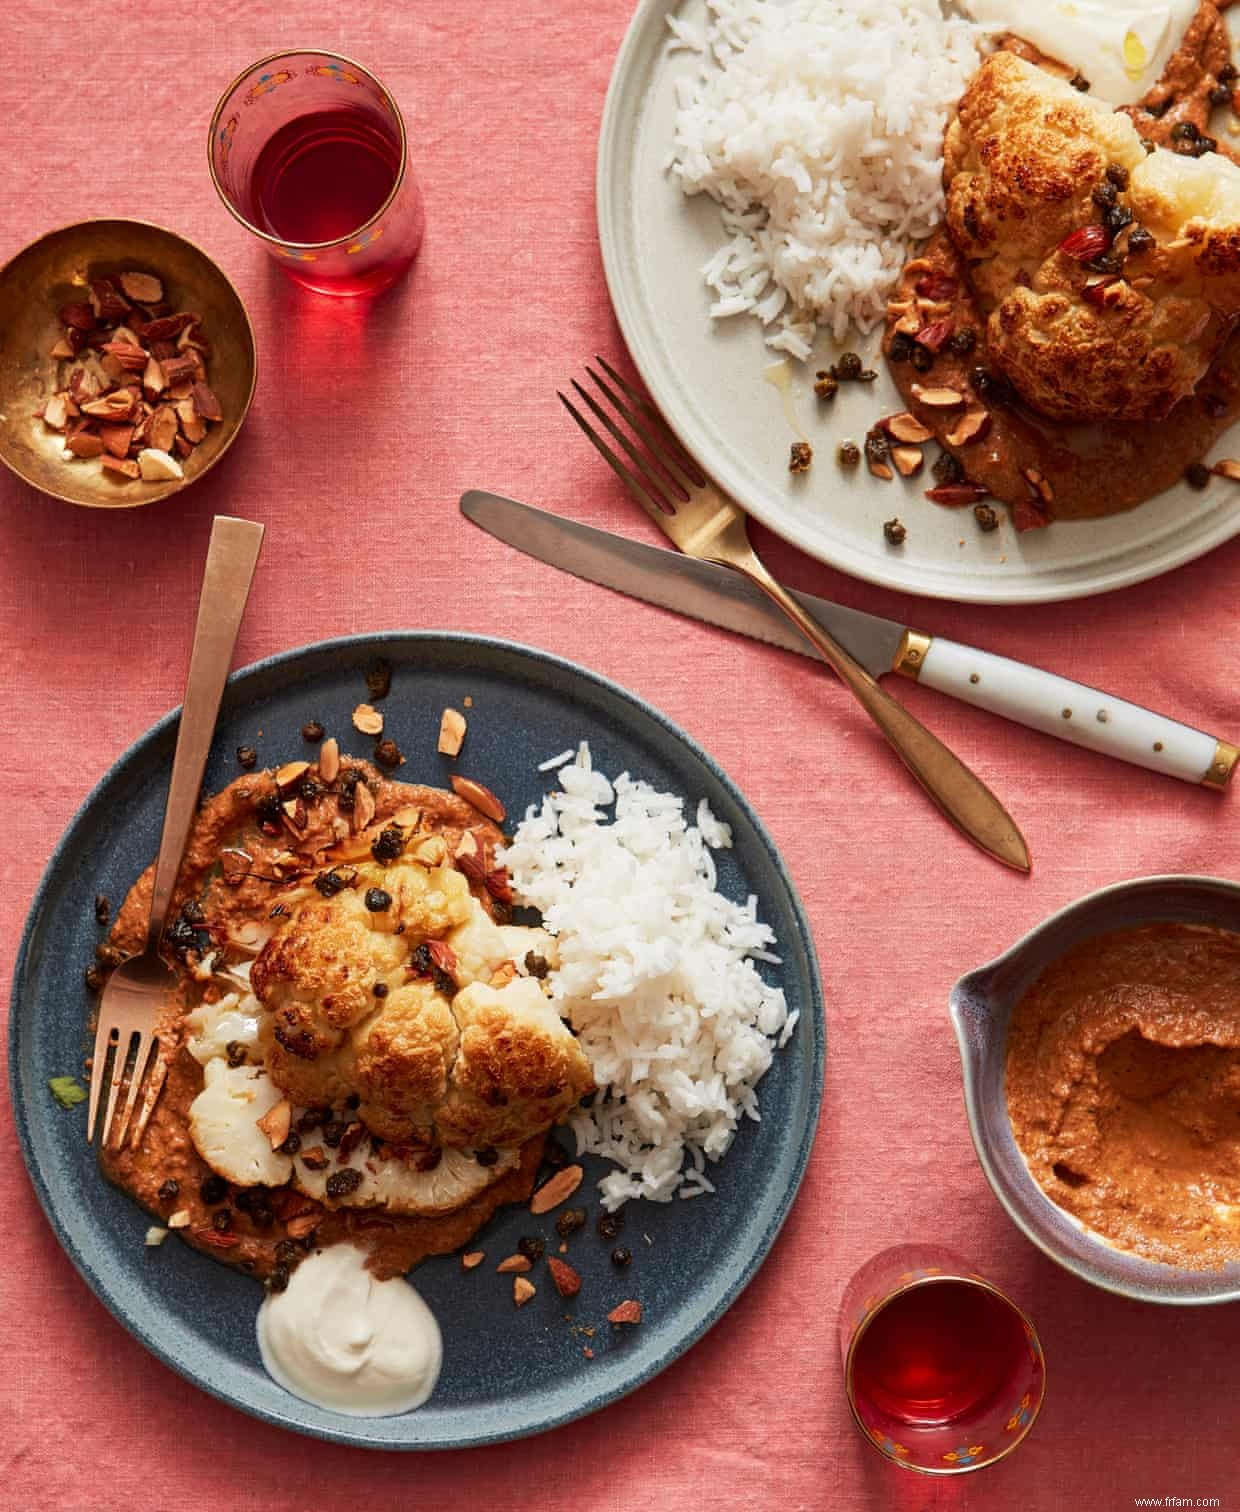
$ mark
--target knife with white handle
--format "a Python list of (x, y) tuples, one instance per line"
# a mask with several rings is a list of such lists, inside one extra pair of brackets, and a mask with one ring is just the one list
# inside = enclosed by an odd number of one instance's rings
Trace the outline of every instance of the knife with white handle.
[[(892, 671), (979, 708), (1090, 750), (1221, 792), (1227, 787), (1240, 755), (1237, 745), (1050, 672), (937, 637), (792, 589), (803, 606), (877, 679)], [(474, 490), (461, 496), (461, 513), (496, 538), (553, 567), (636, 598), (816, 659), (818, 654), (758, 589), (730, 570), (571, 521), (494, 494)]]

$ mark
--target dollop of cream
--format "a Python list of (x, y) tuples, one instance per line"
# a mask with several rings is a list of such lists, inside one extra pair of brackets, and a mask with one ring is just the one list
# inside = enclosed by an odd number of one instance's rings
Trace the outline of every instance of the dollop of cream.
[(1041, 52), (1074, 69), (1089, 81), (1091, 94), (1116, 106), (1136, 102), (1157, 82), (1198, 8), (1198, 0), (964, 0), (965, 9), (977, 21), (1009, 32), (1038, 48)]
[(354, 1416), (391, 1416), (419, 1407), (431, 1396), (442, 1364), (442, 1335), (433, 1313), (411, 1285), (403, 1279), (380, 1281), (365, 1269), (366, 1255), (354, 1245), (336, 1244), (306, 1259), (293, 1271), (286, 1291), (269, 1294), (258, 1311), (257, 1329), (259, 1346), (267, 1371), (285, 1390), (314, 1405)]

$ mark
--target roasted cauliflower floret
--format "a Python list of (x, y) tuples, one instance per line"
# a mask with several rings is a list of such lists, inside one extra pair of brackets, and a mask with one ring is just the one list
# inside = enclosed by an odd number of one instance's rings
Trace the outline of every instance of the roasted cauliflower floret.
[[(965, 259), (987, 323), (988, 351), (1030, 406), (1054, 418), (1077, 421), (1158, 419), (1194, 390), (1240, 311), (1240, 169), (1219, 155), (1197, 160), (1160, 149), (1148, 155), (1130, 119), (1006, 51), (986, 59), (967, 89), (946, 139), (947, 222), (950, 235)], [(1092, 193), (1106, 182), (1109, 168), (1118, 209), (1132, 212), (1132, 221), (1096, 249), (1120, 257), (1120, 267), (1092, 266), (1060, 249), (1068, 237), (1103, 220)], [(1130, 242), (1136, 226), (1154, 237)]]
[(445, 1147), (517, 1144), (562, 1118), (594, 1087), (590, 1066), (578, 1044), (534, 980), (519, 977), (498, 990), (477, 982), (459, 992), (451, 1005), (462, 1037), (446, 1098), (436, 1111), (435, 1123)]
[(244, 1186), (262, 1184), (277, 1186), (287, 1181), (293, 1168), (290, 1157), (272, 1148), (270, 1140), (256, 1122), (281, 1101), (281, 1093), (263, 1069), (250, 1066), (229, 1067), (223, 1059), (208, 1059), (204, 1069), (204, 1087), (189, 1106), (188, 1119), (190, 1138), (201, 1156), (211, 1168), (228, 1180)]
[(448, 999), (428, 981), (414, 981), (392, 990), (377, 1010), (352, 1031), (354, 1088), (363, 1097), (357, 1115), (379, 1137), (398, 1143), (430, 1131), (434, 1108), (444, 1097), (459, 1042), (458, 1028)]
[(472, 909), (469, 918), (448, 933), (446, 940), (457, 960), (455, 975), (459, 987), (476, 982), (489, 983), (491, 975), (506, 962), (512, 961), (522, 974), (526, 974), (525, 959), (530, 952), (553, 965), (557, 959), (554, 938), (543, 930), (525, 926), (497, 926), (476, 901), (471, 899)]

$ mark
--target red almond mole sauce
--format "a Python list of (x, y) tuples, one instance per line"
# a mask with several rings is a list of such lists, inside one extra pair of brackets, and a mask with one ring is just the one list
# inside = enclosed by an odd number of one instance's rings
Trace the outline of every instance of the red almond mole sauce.
[[(203, 1088), (203, 1069), (182, 1045), (176, 1053), (140, 1149), (100, 1150), (102, 1173), (162, 1223), (182, 1209), (190, 1214), (188, 1225), (175, 1231), (186, 1242), (263, 1279), (277, 1266), (276, 1244), (289, 1238), (288, 1223), (312, 1214), (319, 1218), (311, 1242), (314, 1249), (345, 1240), (370, 1252), (369, 1268), (381, 1279), (404, 1274), (427, 1256), (453, 1252), (468, 1241), (500, 1206), (529, 1200), (546, 1138), (540, 1135), (522, 1146), (520, 1164), (456, 1212), (438, 1218), (386, 1214), (380, 1209), (328, 1208), (286, 1187), (269, 1190), (275, 1220), (264, 1228), (234, 1205), (235, 1187), (222, 1202), (204, 1202), (199, 1189), (212, 1172), (195, 1150), (188, 1131), (188, 1106)], [(275, 862), (295, 851), (313, 872), (332, 864), (322, 854), (337, 838), (331, 825), (339, 818), (338, 791), (349, 770), (360, 771), (375, 800), (375, 824), (410, 806), (422, 811), (420, 835), (443, 834), (451, 850), (467, 829), (479, 844), (497, 845), (501, 831), (453, 793), (388, 780), (365, 762), (344, 764), (335, 785), (323, 785), (315, 766), (304, 775), (325, 789), (306, 805), (306, 826), (300, 833), (281, 823), (274, 834), (264, 834), (255, 804), (276, 790), (271, 771), (247, 773), (205, 803), (196, 820), (177, 885), (174, 910), (190, 899), (200, 903), (214, 946), (248, 924), (271, 929), (270, 913), (282, 894)], [(154, 867), (136, 881), (117, 916), (109, 939), (126, 954), (143, 947)], [(182, 1039), (184, 1017), (213, 989), (184, 972), (175, 998), (168, 1003), (160, 1027), (161, 1038)], [(230, 884), (220, 871), (220, 851), (231, 847), (248, 852), (247, 875)], [(480, 885), (470, 884), (485, 908), (504, 923), (504, 911)], [(227, 1210), (232, 1224), (223, 1234), (213, 1227), (213, 1215)], [(172, 1178), (178, 1185), (176, 1196), (160, 1197), (160, 1190)], [(249, 959), (223, 944), (222, 959)]]
[[(971, 374), (986, 363), (985, 320), (969, 287), (967, 269), (945, 230), (939, 230), (906, 268), (890, 303), (895, 307), (917, 297), (915, 286), (931, 274), (954, 283), (954, 291), (940, 298), (925, 319), (951, 321), (953, 330), (972, 329), (978, 338), (973, 352), (961, 356), (944, 346), (928, 373), (918, 372), (910, 363), (888, 364), (906, 406), (960, 462), (969, 478), (1009, 505), (1016, 530), (1034, 529), (1051, 521), (1103, 517), (1130, 509), (1179, 482), (1188, 465), (1202, 458), (1240, 415), (1240, 332), (1225, 342), (1195, 393), (1159, 422), (1070, 427), (1020, 406), (994, 404), (976, 395)], [(1173, 127), (1187, 121), (1202, 134), (1210, 134), (1211, 96), (1219, 71), (1231, 63), (1231, 40), (1219, 14), (1232, 0), (1204, 0), (1159, 81), (1139, 104), (1123, 107), (1143, 137), (1163, 147), (1171, 145)], [(990, 427), (981, 438), (959, 447), (946, 442), (964, 410), (942, 411), (918, 403), (912, 386), (952, 388), (989, 411)], [(1053, 73), (1069, 78), (1074, 72), (1017, 37), (1007, 37), (1001, 45)], [(900, 311), (889, 310), (882, 351), (887, 355)], [(1240, 157), (1220, 139), (1217, 152), (1240, 164)]]
[(1121, 930), (1082, 942), (1046, 969), (1016, 1006), (1008, 1037), (1006, 1092), (1012, 1132), (1036, 1180), (1052, 1200), (1116, 1246), (1155, 1261), (1206, 1270), (1240, 1260), (1240, 934), (1208, 926), (1160, 922)]

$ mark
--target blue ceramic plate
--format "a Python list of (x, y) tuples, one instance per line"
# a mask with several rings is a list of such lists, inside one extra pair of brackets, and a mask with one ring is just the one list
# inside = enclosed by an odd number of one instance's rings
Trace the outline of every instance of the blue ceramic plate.
[[(267, 764), (302, 754), (301, 725), (313, 717), (340, 736), (345, 752), (368, 755), (371, 743), (351, 729), (350, 712), (365, 697), (364, 670), (379, 652), (396, 668), (384, 717), (407, 759), (405, 777), (445, 785), (452, 765), (435, 753), (440, 711), (472, 697), (465, 770), (490, 784), (518, 817), (555, 779), (535, 770), (540, 762), (587, 737), (598, 766), (612, 775), (623, 769), (692, 800), (703, 796), (734, 831), (734, 850), (717, 854), (721, 889), (733, 897), (758, 896), (760, 915), (777, 933), (784, 964), (773, 971), (801, 1021), (761, 1085), (762, 1122), (745, 1124), (715, 1176), (719, 1194), (688, 1202), (628, 1204), (624, 1234), (634, 1264), (620, 1273), (594, 1230), (596, 1162), (581, 1190), (592, 1222), (571, 1241), (570, 1259), (584, 1277), (578, 1305), (569, 1309), (544, 1276), (534, 1301), (514, 1313), (509, 1278), (494, 1275), (493, 1264), (527, 1234), (555, 1235), (552, 1223), (521, 1208), (503, 1210), (477, 1237), (490, 1262), (468, 1275), (454, 1256), (432, 1259), (416, 1270), (416, 1285), (445, 1327), (445, 1366), (432, 1402), (416, 1413), (384, 1419), (351, 1418), (302, 1403), (274, 1384), (261, 1365), (253, 1325), (261, 1291), (254, 1281), (172, 1240), (146, 1251), (142, 1240), (150, 1219), (100, 1177), (84, 1139), (84, 1109), (62, 1110), (48, 1093), (48, 1077), (81, 1071), (89, 1005), (81, 974), (101, 933), (93, 919), (93, 898), (102, 891), (117, 904), (156, 849), (175, 732), (174, 715), (162, 720), (118, 761), (85, 802), (56, 850), (34, 901), (17, 960), (10, 1025), (10, 1078), (18, 1131), (38, 1197), (69, 1256), (107, 1307), (148, 1349), (203, 1389), (263, 1420), (328, 1439), (375, 1447), (416, 1449), (482, 1444), (534, 1433), (596, 1410), (642, 1384), (691, 1346), (734, 1302), (769, 1250), (796, 1194), (814, 1137), (824, 1066), (824, 1032), (820, 988), (808, 924), (773, 844), (741, 795), (710, 758), (658, 713), (610, 682), (543, 653), (498, 641), (434, 633), (395, 633), (331, 641), (271, 658), (233, 675), (206, 778), (213, 791), (237, 775), (234, 747), (253, 743)], [(611, 1329), (604, 1314), (628, 1295), (642, 1299), (646, 1320), (634, 1329)], [(567, 1310), (583, 1325), (601, 1324), (590, 1341), (570, 1332)]]

